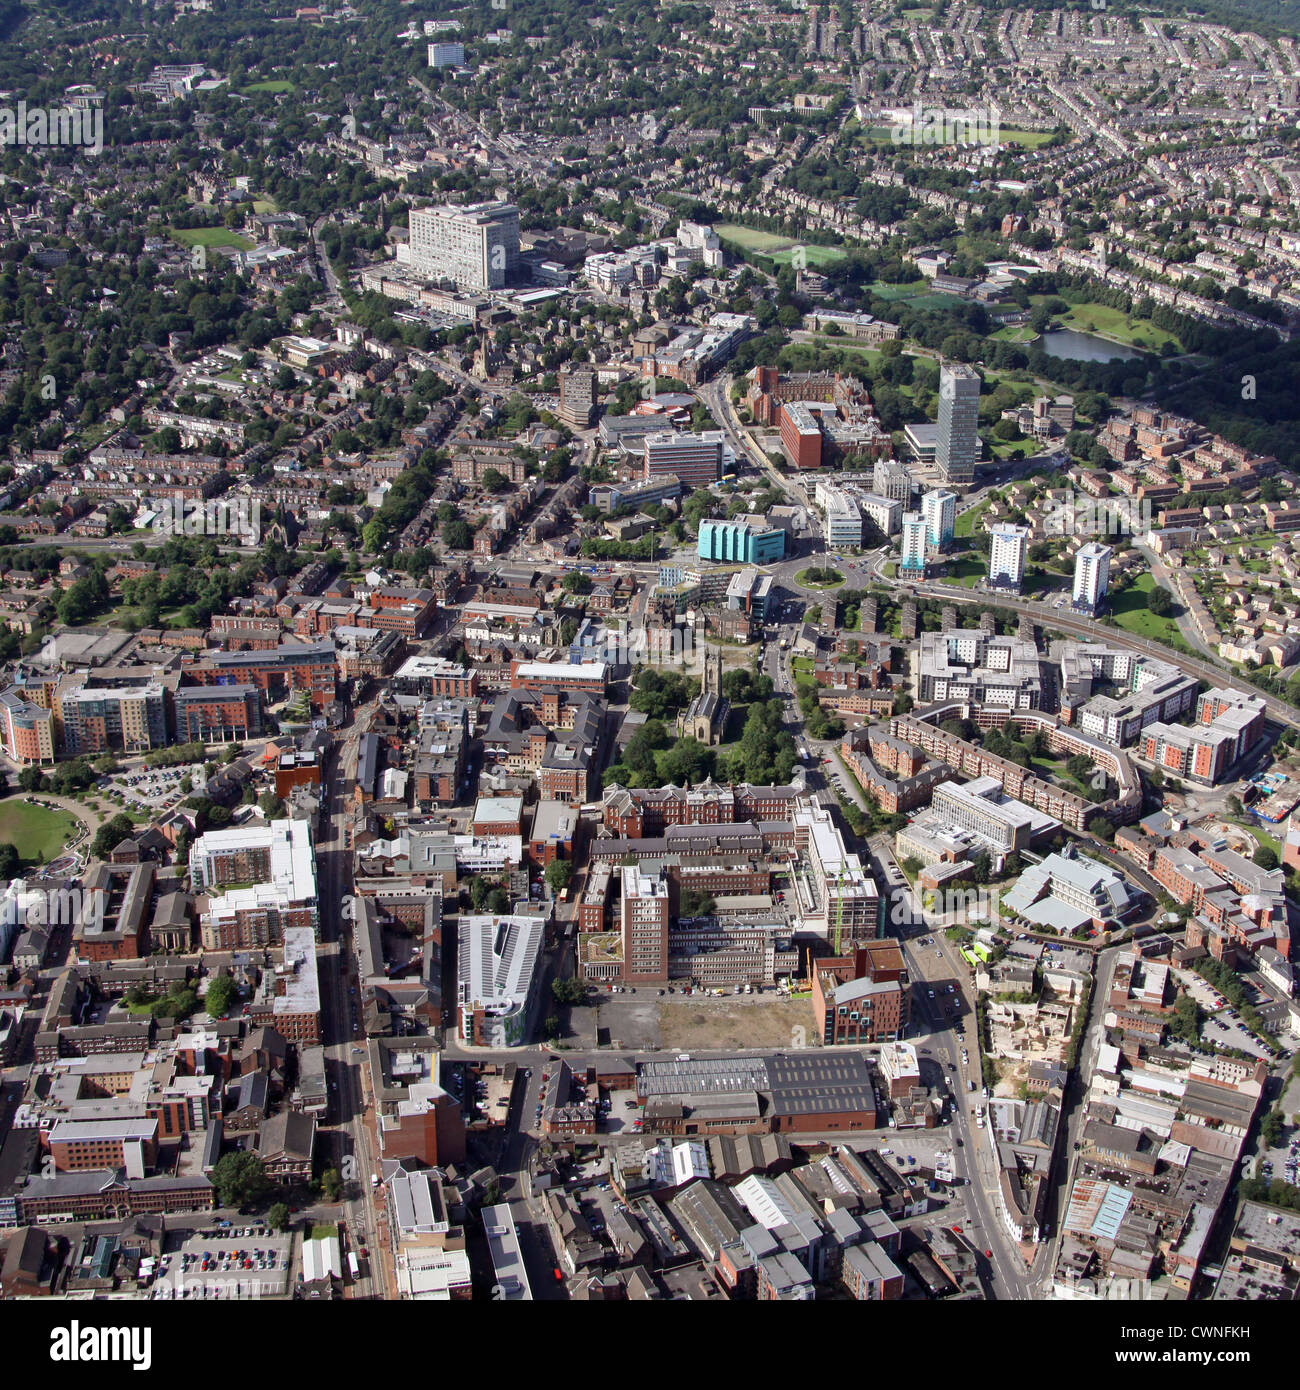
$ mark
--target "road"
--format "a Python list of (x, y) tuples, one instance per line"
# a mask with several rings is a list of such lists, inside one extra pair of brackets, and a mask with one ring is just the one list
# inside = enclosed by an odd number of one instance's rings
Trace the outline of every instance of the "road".
[[(951, 1094), (951, 1129), (961, 1142), (954, 1150), (956, 1172), (967, 1180), (961, 1191), (971, 1206), (970, 1236), (981, 1252), (981, 1263), (992, 1294), (998, 1300), (1023, 1300), (1033, 1298), (1033, 1275), (1001, 1218), (996, 1165), (987, 1141), (992, 1132), (975, 1124), (974, 1112), (984, 1101), (975, 1010), (967, 997), (970, 974), (940, 929), (930, 924), (893, 855), (886, 836), (873, 837), (868, 846), (887, 896), (887, 932), (901, 940), (912, 988), (914, 1030), (910, 1039), (924, 1062), (933, 1058)], [(992, 1250), (992, 1259), (984, 1266), (982, 1251)]]
[(369, 1180), (379, 1165), (375, 1115), (368, 1090), (364, 1055), (354, 1055), (353, 1049), (364, 1046), (361, 1030), (352, 1024), (359, 1008), (350, 917), (344, 904), (351, 886), (350, 852), (346, 849), (344, 793), (355, 781), (358, 744), (363, 723), (361, 709), (348, 736), (332, 750), (326, 767), (326, 801), (329, 819), (317, 844), (321, 937), (318, 960), (322, 989), (326, 1069), (331, 1091), (331, 1115), (339, 1117), (329, 1132), (336, 1166), (345, 1178), (343, 1213), (350, 1230), (369, 1251), (362, 1280), (349, 1288), (353, 1297), (398, 1298), (385, 1213)]

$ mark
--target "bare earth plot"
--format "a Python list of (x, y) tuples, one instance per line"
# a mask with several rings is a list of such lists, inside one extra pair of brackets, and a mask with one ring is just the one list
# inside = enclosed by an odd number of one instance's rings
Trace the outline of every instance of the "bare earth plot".
[(667, 1049), (742, 1049), (799, 1047), (813, 1045), (816, 1039), (812, 1006), (810, 1000), (788, 1001), (773, 998), (731, 1003), (722, 1001), (693, 1003), (662, 1002), (659, 1006), (661, 1045)]

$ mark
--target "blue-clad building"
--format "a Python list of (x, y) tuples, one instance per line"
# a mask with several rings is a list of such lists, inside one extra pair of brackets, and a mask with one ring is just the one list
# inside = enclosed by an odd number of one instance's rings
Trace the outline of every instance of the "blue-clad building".
[(785, 558), (786, 533), (778, 527), (770, 527), (747, 520), (735, 519), (726, 521), (702, 520), (699, 529), (697, 553), (700, 559), (721, 562), (735, 562), (749, 564), (775, 563)]

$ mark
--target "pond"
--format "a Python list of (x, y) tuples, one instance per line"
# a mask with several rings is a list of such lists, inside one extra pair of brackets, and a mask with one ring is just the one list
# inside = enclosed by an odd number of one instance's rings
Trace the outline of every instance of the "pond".
[(1060, 329), (1041, 334), (1040, 343), (1045, 353), (1056, 358), (1096, 362), (1108, 362), (1115, 357), (1126, 361), (1140, 358), (1144, 355), (1133, 349), (1116, 344), (1091, 334), (1071, 329)]

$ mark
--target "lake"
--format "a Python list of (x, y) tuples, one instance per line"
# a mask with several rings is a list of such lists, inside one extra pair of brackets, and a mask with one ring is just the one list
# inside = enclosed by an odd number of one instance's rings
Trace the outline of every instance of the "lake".
[(1144, 355), (1133, 349), (1112, 343), (1094, 335), (1071, 329), (1061, 329), (1042, 334), (1040, 340), (1041, 346), (1046, 354), (1057, 358), (1097, 362), (1108, 362), (1114, 358), (1131, 361)]

